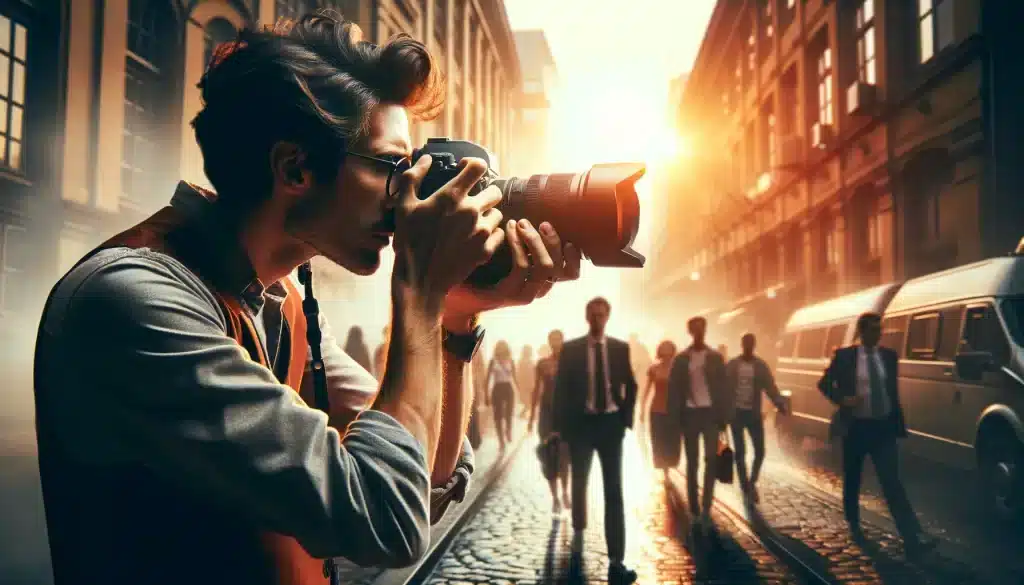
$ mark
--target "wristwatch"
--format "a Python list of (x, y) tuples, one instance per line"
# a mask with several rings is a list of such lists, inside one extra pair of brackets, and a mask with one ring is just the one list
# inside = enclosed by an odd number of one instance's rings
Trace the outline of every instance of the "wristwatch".
[(454, 333), (442, 328), (443, 335), (442, 342), (443, 348), (465, 363), (470, 363), (481, 346), (485, 333), (484, 328), (475, 324), (470, 332), (463, 334)]

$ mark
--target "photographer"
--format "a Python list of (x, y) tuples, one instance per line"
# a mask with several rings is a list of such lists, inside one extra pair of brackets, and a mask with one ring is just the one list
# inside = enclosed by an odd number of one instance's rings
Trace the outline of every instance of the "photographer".
[[(182, 182), (168, 207), (85, 256), (55, 287), (48, 299), (37, 338), (35, 380), (40, 466), (56, 584), (300, 584), (337, 582), (330, 556), (382, 567), (411, 565), (426, 551), (430, 523), (465, 492), (473, 460), (463, 441), (473, 390), (463, 375), (479, 340), (478, 313), (500, 307), (527, 303), (549, 291), (552, 281), (578, 277), (580, 255), (545, 225), (502, 223), (496, 189), (466, 196), (486, 170), (479, 160), (467, 160), (456, 178), (421, 200), (416, 191), (431, 167), (429, 156), (410, 164), (409, 119), (436, 114), (445, 98), (436, 64), (423, 45), (403, 35), (380, 47), (360, 41), (358, 27), (320, 13), (274, 31), (242, 32), (238, 42), (220, 48), (200, 85), (205, 107), (192, 122), (215, 195)], [(289, 275), (314, 255), (322, 255), (358, 275), (372, 275), (392, 237), (396, 257), (392, 277), (390, 346), (380, 388), (371, 375), (342, 352), (322, 317), (305, 321), (300, 293)], [(516, 261), (511, 274), (495, 288), (481, 293), (460, 284), (506, 240)], [(327, 390), (329, 414), (310, 406), (324, 403), (318, 390)]]

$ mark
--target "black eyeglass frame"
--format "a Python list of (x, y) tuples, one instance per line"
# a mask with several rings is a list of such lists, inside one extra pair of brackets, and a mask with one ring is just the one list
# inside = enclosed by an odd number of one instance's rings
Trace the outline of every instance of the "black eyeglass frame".
[(346, 151), (346, 155), (356, 156), (355, 157), (385, 165), (389, 167), (389, 173), (387, 179), (385, 190), (386, 196), (390, 199), (394, 199), (398, 197), (398, 193), (391, 190), (392, 181), (396, 174), (400, 174), (411, 167), (412, 163), (410, 157), (404, 156), (398, 160), (393, 161), (383, 158), (368, 155), (352, 151)]

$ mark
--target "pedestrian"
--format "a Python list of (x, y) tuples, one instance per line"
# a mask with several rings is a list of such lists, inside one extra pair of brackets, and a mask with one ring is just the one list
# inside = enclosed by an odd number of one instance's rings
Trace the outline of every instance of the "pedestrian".
[(587, 525), (587, 487), (594, 453), (600, 458), (604, 492), (605, 532), (609, 560), (608, 581), (614, 584), (627, 584), (636, 581), (636, 573), (624, 565), (625, 547), (625, 511), (623, 498), (622, 473), (623, 440), (627, 429), (632, 428), (636, 400), (637, 386), (630, 359), (630, 349), (626, 342), (605, 335), (605, 330), (611, 309), (610, 303), (603, 297), (596, 297), (586, 304), (586, 317), (590, 329), (586, 336), (565, 343), (559, 358), (555, 387), (556, 432), (569, 443), (572, 492), (573, 553), (577, 555), (581, 552), (583, 533)]
[(517, 380), (519, 384), (519, 390), (518, 399), (522, 405), (520, 416), (527, 414), (533, 401), (533, 394), (535, 387), (536, 363), (534, 359), (532, 346), (528, 344), (522, 347), (520, 357), (517, 363)]
[[(542, 446), (554, 442), (548, 449), (544, 450), (544, 457), (551, 457), (546, 466), (550, 472), (545, 474), (549, 484), (553, 502), (552, 507), (553, 513), (560, 513), (562, 506), (569, 509), (571, 501), (569, 495), (569, 472), (570, 466), (568, 444), (555, 432), (555, 420), (556, 414), (554, 410), (555, 381), (564, 338), (561, 330), (554, 330), (548, 333), (549, 356), (544, 357), (537, 362), (535, 375), (536, 385), (532, 394), (529, 414), (528, 431), (532, 432), (535, 419), (537, 422), (538, 438)], [(559, 500), (559, 485), (561, 485), (562, 500)]]
[(902, 539), (907, 556), (916, 557), (935, 547), (938, 539), (924, 533), (899, 475), (898, 440), (907, 436), (899, 390), (898, 355), (894, 350), (878, 345), (881, 338), (881, 316), (876, 313), (864, 313), (857, 320), (858, 344), (837, 350), (818, 384), (820, 391), (838, 407), (830, 427), (832, 438), (841, 440), (843, 461), (843, 510), (854, 541), (867, 542), (861, 527), (859, 498), (864, 459), (871, 458), (888, 507)]
[[(379, 46), (364, 42), (357, 26), (325, 11), (267, 30), (243, 30), (236, 41), (219, 46), (200, 86), (203, 107), (192, 123), (213, 192), (181, 181), (169, 205), (142, 223), (111, 238), (74, 264), (47, 298), (36, 343), (35, 398), (40, 474), (55, 585), (78, 583), (174, 585), (307, 585), (340, 578), (331, 557), (344, 557), (364, 566), (395, 567), (415, 564), (427, 550), (431, 523), (464, 494), (473, 466), (463, 416), (442, 415), (442, 404), (464, 404), (463, 375), (483, 332), (475, 324), (481, 311), (529, 302), (549, 289), (551, 280), (578, 276), (578, 255), (530, 225), (503, 227), (497, 187), (467, 197), (487, 171), (482, 160), (468, 160), (453, 180), (421, 200), (418, 190), (431, 164), (428, 156), (411, 165), (410, 117), (442, 107), (443, 83), (438, 63), (422, 43), (400, 35)], [(309, 259), (319, 254), (356, 275), (370, 275), (379, 269), (381, 251), (392, 242), (395, 253), (390, 310), (394, 322), (382, 384), (343, 352), (322, 313), (316, 312)], [(462, 284), (504, 239), (515, 257), (545, 258), (529, 272), (518, 265), (485, 296)], [(298, 269), (304, 293), (292, 278)]]
[(364, 368), (369, 373), (373, 365), (370, 360), (369, 351), (363, 338), (363, 329), (357, 326), (353, 326), (349, 330), (344, 347), (345, 353), (352, 357), (354, 361)]
[[(757, 503), (759, 498), (756, 486), (765, 457), (765, 432), (762, 411), (762, 392), (766, 394), (780, 413), (787, 414), (787, 406), (776, 385), (771, 369), (765, 361), (755, 354), (756, 336), (750, 332), (741, 337), (742, 353), (726, 365), (728, 386), (734, 407), (730, 425), (738, 477), (741, 488), (748, 502)], [(752, 467), (748, 475), (746, 463), (746, 434), (750, 435), (754, 451)]]
[(516, 366), (511, 356), (511, 350), (506, 340), (501, 340), (496, 343), (493, 355), (487, 368), (487, 380), (490, 390), (486, 404), (492, 407), (493, 419), (501, 450), (505, 451), (506, 445), (512, 441), (511, 430), (518, 385), (516, 375)]
[(656, 362), (649, 367), (646, 375), (647, 383), (642, 404), (646, 407), (641, 411), (648, 413), (652, 459), (655, 469), (661, 469), (667, 478), (668, 470), (677, 467), (680, 461), (681, 440), (679, 418), (679, 413), (670, 411), (669, 386), (669, 376), (674, 358), (677, 352), (676, 344), (669, 340), (660, 342), (656, 350)]
[[(687, 324), (688, 331), (692, 338), (692, 344), (673, 359), (669, 380), (669, 395), (678, 397), (681, 404), (681, 414), (680, 419), (686, 463), (687, 498), (690, 511), (698, 526), (707, 531), (712, 528), (711, 512), (716, 481), (716, 462), (719, 439), (727, 424), (731, 407), (725, 373), (725, 365), (722, 355), (706, 345), (707, 320), (699, 316), (690, 319)], [(704, 460), (702, 500), (698, 499), (700, 479), (698, 475), (702, 440)]]

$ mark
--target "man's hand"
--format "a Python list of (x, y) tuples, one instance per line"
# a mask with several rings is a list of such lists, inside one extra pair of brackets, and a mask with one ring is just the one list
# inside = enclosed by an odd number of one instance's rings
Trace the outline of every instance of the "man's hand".
[(396, 286), (410, 289), (424, 301), (429, 309), (440, 311), (450, 288), (463, 282), (475, 268), (489, 260), (506, 235), (499, 227), (503, 216), (495, 207), (501, 200), (500, 189), (491, 186), (472, 198), (467, 194), (486, 172), (486, 165), (482, 160), (474, 158), (463, 159), (461, 172), (447, 184), (422, 201), (417, 196), (417, 191), (431, 164), (431, 158), (426, 154), (410, 169), (403, 174), (402, 192), (396, 211), (396, 228), (394, 246), (396, 258), (393, 276)]
[(509, 220), (504, 227), (504, 238), (508, 241), (514, 261), (511, 273), (493, 288), (484, 290), (461, 284), (451, 288), (445, 301), (445, 321), (457, 322), (482, 312), (503, 307), (525, 305), (547, 294), (556, 281), (569, 281), (578, 279), (580, 274), (581, 253), (572, 243), (564, 243), (548, 221), (541, 223), (538, 230), (526, 219), (517, 222)]
[(860, 405), (863, 401), (863, 397), (858, 395), (859, 396), (850, 396), (842, 398), (842, 405), (850, 408), (854, 408)]

